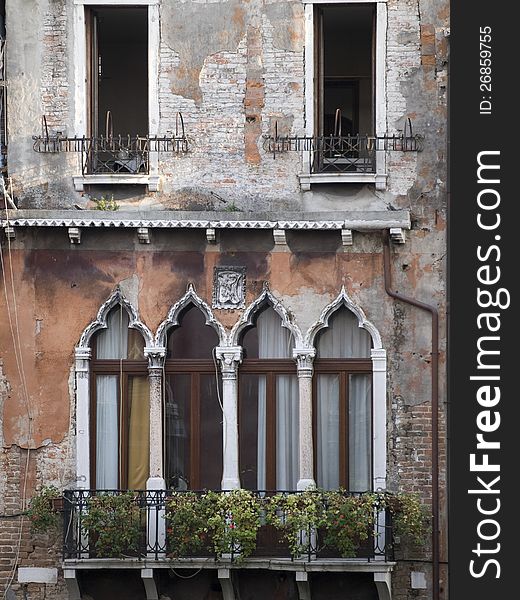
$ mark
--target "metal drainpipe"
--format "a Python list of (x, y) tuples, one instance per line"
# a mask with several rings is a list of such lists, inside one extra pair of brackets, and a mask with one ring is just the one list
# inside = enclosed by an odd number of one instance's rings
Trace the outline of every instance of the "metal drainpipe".
[(431, 314), (432, 322), (431, 378), (431, 407), (432, 451), (432, 594), (433, 600), (439, 600), (439, 483), (438, 460), (438, 407), (439, 395), (438, 390), (439, 326), (438, 310), (433, 306), (403, 295), (391, 289), (390, 244), (388, 231), (385, 231), (383, 239), (384, 279), (386, 293), (395, 299), (427, 311)]

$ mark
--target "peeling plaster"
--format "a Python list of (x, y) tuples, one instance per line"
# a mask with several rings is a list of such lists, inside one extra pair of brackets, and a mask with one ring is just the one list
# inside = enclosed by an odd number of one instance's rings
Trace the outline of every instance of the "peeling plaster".
[[(161, 11), (161, 34), (164, 42), (179, 55), (179, 64), (173, 68), (170, 76), (172, 93), (194, 100), (199, 105), (202, 100), (202, 92), (199, 82), (199, 76), (206, 58), (219, 52), (236, 50), (245, 33), (245, 8), (241, 0), (228, 0), (228, 2), (211, 3), (207, 5), (175, 2), (163, 4)], [(235, 27), (228, 27), (231, 22)]]

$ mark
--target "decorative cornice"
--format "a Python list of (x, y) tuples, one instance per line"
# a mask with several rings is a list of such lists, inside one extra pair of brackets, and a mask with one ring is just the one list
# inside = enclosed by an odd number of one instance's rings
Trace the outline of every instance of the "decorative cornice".
[(303, 345), (302, 332), (295, 322), (293, 316), (277, 298), (270, 291), (267, 283), (264, 283), (264, 287), (263, 291), (259, 297), (249, 305), (240, 318), (233, 327), (229, 336), (230, 346), (237, 346), (241, 332), (246, 328), (253, 325), (256, 312), (261, 309), (263, 305), (269, 304), (281, 318), (282, 326), (286, 327), (294, 336), (295, 346)]
[(334, 301), (329, 304), (324, 308), (317, 321), (310, 327), (305, 336), (304, 346), (314, 346), (316, 335), (321, 329), (328, 327), (328, 322), (331, 316), (339, 307), (344, 306), (354, 313), (358, 319), (358, 323), (359, 327), (366, 329), (372, 337), (373, 348), (378, 349), (382, 348), (382, 344), (380, 335), (377, 329), (371, 322), (367, 320), (363, 311), (359, 306), (354, 303), (347, 293), (343, 285), (341, 291)]
[(167, 330), (171, 327), (179, 324), (179, 318), (181, 311), (191, 303), (201, 310), (206, 319), (205, 324), (214, 328), (218, 335), (220, 344), (226, 345), (227, 337), (225, 330), (223, 326), (214, 315), (210, 307), (196, 292), (194, 285), (189, 283), (185, 295), (171, 307), (165, 320), (160, 324), (155, 336), (155, 347), (165, 347)]
[(229, 218), (229, 214), (203, 212), (197, 213), (183, 213), (168, 211), (161, 213), (154, 211), (153, 215), (144, 219), (140, 213), (127, 212), (123, 215), (118, 211), (117, 215), (99, 215), (100, 211), (88, 210), (67, 210), (61, 211), (39, 210), (17, 210), (15, 214), (11, 214), (8, 221), (5, 217), (5, 212), (0, 210), (0, 223), (2, 227), (10, 226), (31, 227), (120, 228), (179, 228), (212, 229), (261, 229), (330, 230), (347, 229), (363, 231), (370, 231), (395, 228), (411, 229), (410, 211), (352, 211), (347, 219), (339, 212), (325, 213), (289, 213), (285, 219), (279, 219), (275, 213), (249, 213), (246, 218), (242, 218), (242, 213), (236, 213), (237, 218)]
[(143, 335), (146, 346), (153, 346), (153, 335), (146, 325), (140, 321), (137, 311), (133, 306), (123, 295), (119, 287), (117, 287), (102, 305), (97, 314), (97, 318), (86, 327), (81, 336), (77, 351), (80, 348), (88, 347), (93, 334), (99, 330), (107, 328), (107, 316), (110, 310), (118, 303), (125, 308), (129, 317), (129, 323), (128, 327), (136, 329)]

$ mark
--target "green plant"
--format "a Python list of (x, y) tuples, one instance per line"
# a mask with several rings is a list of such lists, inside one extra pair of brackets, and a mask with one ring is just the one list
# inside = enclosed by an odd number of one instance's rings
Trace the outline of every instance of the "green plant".
[(407, 493), (401, 492), (394, 494), (389, 494), (385, 495), (385, 504), (391, 512), (393, 525), (394, 534), (408, 539), (414, 543), (420, 545), (425, 544), (426, 534), (430, 528), (430, 521), (428, 507), (422, 503), (418, 495), (414, 493)]
[(310, 488), (300, 493), (292, 494), (277, 494), (269, 499), (267, 513), (267, 522), (281, 531), (283, 540), (287, 542), (292, 558), (296, 558), (309, 551), (310, 537), (314, 531), (326, 525), (326, 515), (322, 491)]
[(209, 509), (205, 496), (201, 497), (193, 492), (173, 492), (167, 501), (166, 506), (167, 530), (170, 552), (173, 557), (184, 556), (195, 553), (208, 543), (207, 514)]
[(98, 557), (119, 557), (129, 554), (135, 554), (138, 549), (141, 532), (140, 521), (140, 510), (136, 503), (136, 497), (131, 491), (118, 494), (99, 494), (91, 497), (88, 502), (86, 513), (82, 520), (82, 526), (88, 534), (90, 543), (94, 546), (95, 552)]
[(101, 198), (92, 198), (92, 200), (96, 205), (96, 210), (107, 211), (115, 211), (119, 209), (119, 206), (112, 195), (110, 198), (103, 195), (102, 194)]
[(171, 556), (191, 554), (208, 545), (218, 557), (228, 554), (233, 554), (236, 561), (239, 562), (250, 555), (255, 550), (257, 534), (260, 524), (261, 503), (250, 491), (241, 489), (220, 493), (209, 491), (199, 495), (192, 492), (174, 492), (167, 502), (167, 531)]
[(367, 540), (374, 531), (376, 508), (379, 504), (378, 495), (369, 493), (358, 496), (349, 495), (343, 490), (325, 492), (326, 509), (325, 513), (326, 529), (324, 541), (327, 546), (335, 548), (340, 551), (342, 558), (356, 557), (356, 551), (362, 543)]
[(257, 532), (260, 526), (260, 500), (248, 490), (239, 489), (224, 493), (207, 492), (207, 498), (212, 508), (208, 517), (208, 528), (215, 552), (217, 556), (232, 552), (238, 552), (237, 560), (238, 562), (251, 555), (256, 547)]
[(30, 521), (32, 531), (38, 533), (46, 532), (57, 527), (60, 521), (59, 516), (59, 511), (57, 505), (62, 496), (61, 492), (54, 486), (44, 486), (31, 500), (28, 508), (27, 515)]

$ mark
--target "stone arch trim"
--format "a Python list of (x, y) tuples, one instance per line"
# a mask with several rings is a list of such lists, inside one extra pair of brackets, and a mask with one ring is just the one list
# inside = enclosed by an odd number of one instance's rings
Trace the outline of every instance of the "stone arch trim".
[(358, 318), (358, 326), (367, 330), (371, 337), (373, 345), (371, 349), (376, 350), (382, 349), (382, 343), (380, 334), (376, 327), (367, 319), (361, 307), (354, 303), (346, 291), (343, 285), (341, 291), (335, 299), (324, 308), (318, 319), (308, 330), (305, 336), (304, 344), (307, 348), (314, 346), (316, 336), (320, 330), (328, 327), (329, 320), (335, 311), (344, 306), (352, 312)]
[(248, 327), (253, 325), (256, 313), (265, 305), (270, 305), (280, 317), (283, 326), (291, 332), (294, 337), (295, 347), (301, 347), (303, 340), (302, 332), (296, 322), (293, 314), (285, 307), (281, 301), (272, 294), (267, 285), (264, 285), (264, 289), (258, 298), (251, 303), (246, 309), (240, 318), (235, 324), (231, 330), (229, 338), (231, 346), (238, 346), (241, 333)]
[(154, 343), (155, 347), (166, 347), (166, 338), (167, 330), (171, 327), (179, 324), (179, 316), (183, 309), (192, 304), (200, 310), (205, 316), (205, 324), (212, 327), (217, 333), (219, 340), (219, 345), (227, 346), (227, 335), (223, 326), (220, 322), (214, 315), (210, 307), (197, 293), (193, 284), (190, 283), (185, 294), (171, 307), (165, 320), (159, 326), (156, 333)]
[(92, 337), (97, 331), (107, 328), (107, 316), (111, 309), (118, 304), (125, 308), (129, 317), (129, 327), (137, 330), (143, 335), (146, 347), (153, 346), (153, 335), (148, 327), (140, 320), (137, 309), (124, 296), (118, 285), (110, 296), (101, 306), (98, 311), (96, 319), (89, 324), (82, 333), (77, 349), (88, 348)]

